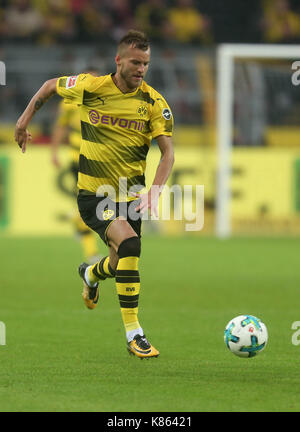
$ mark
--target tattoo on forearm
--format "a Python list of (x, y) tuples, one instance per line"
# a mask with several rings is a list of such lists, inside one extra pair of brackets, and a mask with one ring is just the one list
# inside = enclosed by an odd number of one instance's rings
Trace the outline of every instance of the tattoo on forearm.
[(35, 111), (39, 110), (42, 106), (44, 104), (44, 100), (41, 98), (39, 98), (35, 103), (34, 107)]
[(49, 97), (43, 97), (45, 98), (40, 97), (37, 99), (34, 105), (34, 108), (35, 112), (39, 110), (50, 97), (51, 95), (47, 96)]

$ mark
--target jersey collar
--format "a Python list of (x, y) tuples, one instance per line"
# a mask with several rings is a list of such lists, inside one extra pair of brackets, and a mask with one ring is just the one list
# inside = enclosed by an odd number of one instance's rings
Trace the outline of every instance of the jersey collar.
[(142, 84), (138, 87), (137, 88), (137, 89), (131, 92), (128, 92), (124, 93), (119, 89), (112, 78), (116, 73), (116, 72), (109, 74), (112, 82), (115, 88), (120, 93), (125, 96), (129, 95), (130, 96), (135, 94), (140, 88)]

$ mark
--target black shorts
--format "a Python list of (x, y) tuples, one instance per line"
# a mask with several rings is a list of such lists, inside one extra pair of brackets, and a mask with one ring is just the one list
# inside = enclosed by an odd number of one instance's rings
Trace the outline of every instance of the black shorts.
[(139, 199), (129, 202), (123, 202), (117, 203), (105, 197), (98, 197), (93, 194), (87, 194), (86, 191), (80, 190), (77, 199), (79, 212), (85, 224), (98, 234), (105, 243), (108, 244), (106, 234), (108, 228), (113, 221), (121, 216), (125, 218), (138, 236), (141, 237), (141, 216), (140, 212), (135, 212), (135, 209), (141, 201)]

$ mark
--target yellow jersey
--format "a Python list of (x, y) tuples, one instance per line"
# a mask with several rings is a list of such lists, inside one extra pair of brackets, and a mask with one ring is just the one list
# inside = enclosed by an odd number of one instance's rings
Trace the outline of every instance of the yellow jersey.
[(70, 149), (71, 150), (70, 155), (72, 161), (78, 164), (79, 160), (80, 149), (81, 141), (81, 134), (80, 113), (77, 105), (67, 104), (61, 101), (58, 108), (58, 112), (57, 125), (64, 127), (68, 127), (68, 137)]
[[(99, 192), (100, 187), (113, 187), (117, 201), (129, 200), (128, 190), (134, 186), (145, 186), (146, 157), (152, 140), (160, 135), (172, 136), (173, 128), (173, 118), (171, 110), (164, 98), (144, 81), (134, 92), (122, 93), (112, 80), (112, 74), (96, 77), (89, 74), (81, 74), (77, 76), (59, 78), (57, 82), (57, 92), (67, 103), (79, 105), (81, 128), (81, 143), (79, 161), (78, 188), (93, 193)], [(124, 178), (125, 180), (126, 192), (124, 188)], [(123, 182), (121, 188), (120, 178)]]

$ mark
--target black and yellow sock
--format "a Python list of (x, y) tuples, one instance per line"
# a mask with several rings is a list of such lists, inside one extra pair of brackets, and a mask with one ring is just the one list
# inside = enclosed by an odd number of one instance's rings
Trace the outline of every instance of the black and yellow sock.
[(107, 278), (111, 278), (115, 277), (115, 272), (112, 268), (109, 263), (109, 258), (108, 256), (103, 258), (98, 262), (88, 268), (88, 276), (89, 282), (93, 284), (94, 283), (98, 282), (100, 280), (104, 280)]
[(116, 272), (116, 284), (123, 322), (126, 332), (131, 331), (140, 327), (138, 320), (138, 306), (140, 287), (140, 280), (138, 268), (139, 257), (126, 257), (124, 258), (120, 258), (118, 264)]
[(119, 259), (116, 271), (116, 286), (119, 299), (123, 322), (127, 336), (130, 332), (134, 337), (134, 331), (140, 329), (138, 318), (138, 307), (140, 288), (140, 278), (138, 268), (140, 252), (140, 241), (138, 237), (131, 237), (133, 238), (126, 239), (120, 246), (118, 251)]

